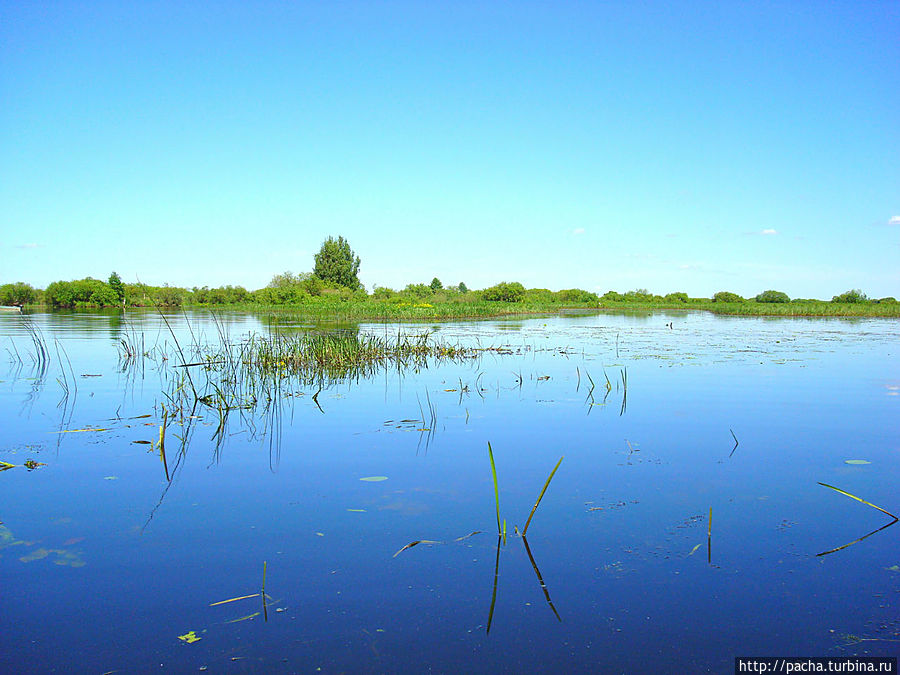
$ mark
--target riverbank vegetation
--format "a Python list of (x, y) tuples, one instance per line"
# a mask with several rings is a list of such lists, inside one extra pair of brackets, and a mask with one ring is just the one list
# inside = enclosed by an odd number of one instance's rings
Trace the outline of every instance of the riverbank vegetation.
[(226, 307), (277, 312), (287, 311), (317, 318), (392, 320), (449, 319), (524, 314), (553, 313), (561, 309), (642, 310), (680, 309), (703, 310), (726, 315), (814, 316), (871, 316), (900, 317), (900, 304), (892, 297), (869, 299), (860, 290), (850, 290), (829, 300), (790, 298), (782, 292), (767, 290), (752, 298), (744, 298), (732, 292), (721, 291), (708, 298), (691, 297), (681, 291), (658, 296), (641, 289), (624, 292), (610, 291), (602, 295), (580, 289), (551, 290), (525, 287), (519, 282), (503, 282), (485, 289), (473, 290), (462, 284), (451, 286), (417, 283), (398, 290), (377, 286), (370, 293), (361, 288), (354, 290), (324, 281), (312, 275), (286, 273), (275, 275), (267, 286), (251, 291), (239, 286), (185, 288), (121, 283), (121, 294), (107, 282), (91, 278), (54, 282), (42, 290), (21, 282), (0, 285), (0, 305), (51, 308), (152, 307), (170, 308), (191, 307)]
[(609, 291), (602, 295), (577, 288), (555, 291), (539, 288), (526, 288), (519, 282), (504, 281), (480, 290), (469, 289), (464, 282), (448, 286), (435, 276), (430, 283), (411, 283), (399, 290), (376, 286), (368, 293), (358, 279), (360, 260), (343, 237), (329, 237), (316, 255), (312, 273), (277, 273), (265, 287), (251, 291), (241, 286), (199, 287), (188, 288), (124, 283), (115, 271), (104, 281), (89, 277), (72, 281), (55, 281), (42, 290), (23, 282), (0, 284), (0, 305), (58, 308), (133, 307), (226, 307), (277, 312), (283, 310), (317, 319), (378, 320), (449, 319), (558, 312), (561, 308), (615, 310), (693, 309), (733, 315), (807, 316), (875, 316), (900, 317), (900, 305), (894, 297), (871, 299), (859, 289), (849, 290), (828, 300), (791, 298), (780, 290), (765, 290), (750, 299), (729, 291), (720, 291), (707, 298), (691, 297), (680, 291), (657, 296), (642, 288), (625, 292)]

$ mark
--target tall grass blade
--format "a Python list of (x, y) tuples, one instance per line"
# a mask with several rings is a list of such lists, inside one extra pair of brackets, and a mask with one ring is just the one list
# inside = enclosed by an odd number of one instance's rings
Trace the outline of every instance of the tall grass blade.
[(836, 491), (842, 494), (867, 505), (875, 509), (884, 513), (894, 519), (894, 521), (900, 520), (897, 516), (884, 509), (841, 489), (831, 485), (820, 482), (818, 484)]
[(551, 472), (540, 493), (530, 513), (522, 532), (523, 538), (527, 534), (527, 530), (532, 518), (542, 499), (553, 477), (565, 456), (562, 456)]
[(503, 533), (501, 526), (499, 510), (499, 490), (495, 463), (490, 442), (488, 442), (488, 447), (493, 479), (495, 494), (496, 514), (498, 530), (498, 535), (502, 537)]
[(266, 585), (266, 579), (267, 563), (268, 562), (264, 561), (263, 574), (261, 594), (263, 608), (264, 622), (267, 622), (267, 607), (265, 587)]

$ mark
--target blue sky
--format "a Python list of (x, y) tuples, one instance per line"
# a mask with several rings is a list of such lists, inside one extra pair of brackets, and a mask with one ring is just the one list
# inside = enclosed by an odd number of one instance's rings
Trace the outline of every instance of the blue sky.
[(874, 297), (900, 296), (900, 10), (899, 2), (296, 2), (0, 2), (0, 283), (21, 280), (42, 287), (54, 280), (120, 274), (125, 281), (188, 286), (238, 284), (257, 289), (282, 271), (307, 272), (323, 239), (342, 234), (362, 259), (360, 276), (367, 288), (440, 280), (480, 288), (504, 280), (553, 289), (683, 291), (702, 297), (724, 289), (750, 296), (772, 287), (795, 297), (828, 297), (855, 287)]

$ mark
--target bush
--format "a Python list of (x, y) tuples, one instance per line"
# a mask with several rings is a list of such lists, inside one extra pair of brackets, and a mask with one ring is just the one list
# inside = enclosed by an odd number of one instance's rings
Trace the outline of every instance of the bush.
[(47, 288), (44, 295), (46, 303), (53, 307), (69, 308), (81, 306), (114, 306), (119, 304), (118, 294), (106, 283), (89, 277), (81, 280), (52, 282)]
[(741, 302), (745, 301), (743, 297), (737, 294), (730, 292), (722, 291), (714, 294), (713, 299), (712, 297), (713, 302), (734, 303)]
[(557, 292), (556, 299), (562, 302), (584, 304), (591, 304), (595, 305), (599, 302), (599, 298), (596, 293), (590, 292), (582, 289), (574, 288), (572, 289), (563, 289)]
[(857, 303), (866, 302), (868, 299), (866, 295), (859, 289), (854, 289), (845, 292), (832, 298), (832, 302), (839, 303)]
[(434, 295), (434, 292), (430, 286), (421, 283), (419, 284), (408, 284), (403, 292), (406, 295), (419, 300), (430, 298)]
[(548, 289), (538, 288), (531, 288), (526, 290), (525, 299), (527, 302), (544, 304), (545, 303), (549, 304), (556, 301), (557, 298), (553, 292)]
[(0, 305), (13, 306), (20, 306), (35, 302), (37, 298), (37, 291), (27, 283), (19, 282), (1, 285), (0, 288)]
[(483, 291), (482, 298), (486, 301), (491, 301), (512, 302), (510, 303), (520, 302), (524, 299), (526, 290), (520, 282), (502, 282), (494, 286), (488, 288)]
[(621, 294), (615, 291), (611, 290), (604, 294), (600, 299), (604, 302), (621, 302), (625, 300), (625, 297)]
[(768, 290), (761, 293), (755, 297), (755, 301), (761, 303), (787, 303), (791, 301), (788, 295), (782, 292), (773, 290)]
[(653, 301), (654, 297), (647, 289), (635, 289), (625, 293), (624, 298), (626, 301), (633, 302), (640, 302), (644, 303)]
[(888, 296), (874, 301), (874, 302), (880, 304), (896, 304), (897, 300), (892, 296)]
[(372, 298), (376, 300), (388, 300), (396, 295), (396, 291), (390, 288), (386, 287), (375, 286), (374, 290), (373, 288)]
[(675, 293), (670, 293), (664, 296), (664, 301), (668, 303), (689, 303), (689, 297), (687, 293), (681, 292), (673, 292)]

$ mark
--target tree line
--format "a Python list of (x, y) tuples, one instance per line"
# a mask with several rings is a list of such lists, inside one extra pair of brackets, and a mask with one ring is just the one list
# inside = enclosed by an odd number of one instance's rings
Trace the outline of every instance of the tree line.
[[(753, 302), (760, 303), (820, 302), (816, 300), (792, 299), (783, 291), (767, 290), (750, 299), (728, 291), (721, 291), (708, 298), (692, 298), (683, 292), (655, 295), (642, 288), (622, 293), (610, 291), (602, 295), (576, 288), (557, 291), (538, 288), (527, 289), (519, 282), (502, 282), (481, 290), (470, 290), (463, 281), (446, 287), (436, 276), (428, 283), (412, 283), (399, 290), (376, 286), (370, 295), (357, 278), (361, 262), (344, 237), (327, 237), (315, 257), (312, 272), (295, 274), (289, 271), (275, 275), (266, 287), (250, 291), (241, 286), (201, 287), (187, 288), (124, 283), (114, 270), (105, 281), (89, 277), (72, 281), (55, 281), (42, 290), (23, 282), (0, 284), (0, 305), (17, 306), (40, 304), (55, 308), (144, 306), (221, 305), (253, 304), (267, 306), (298, 305), (323, 299), (346, 301), (377, 301), (400, 304), (425, 304), (433, 302), (495, 302), (549, 305), (560, 303), (587, 306), (614, 306), (618, 304), (631, 304), (675, 306), (711, 302), (724, 305)], [(894, 298), (869, 299), (860, 289), (854, 289), (833, 297), (832, 303), (897, 303)]]

